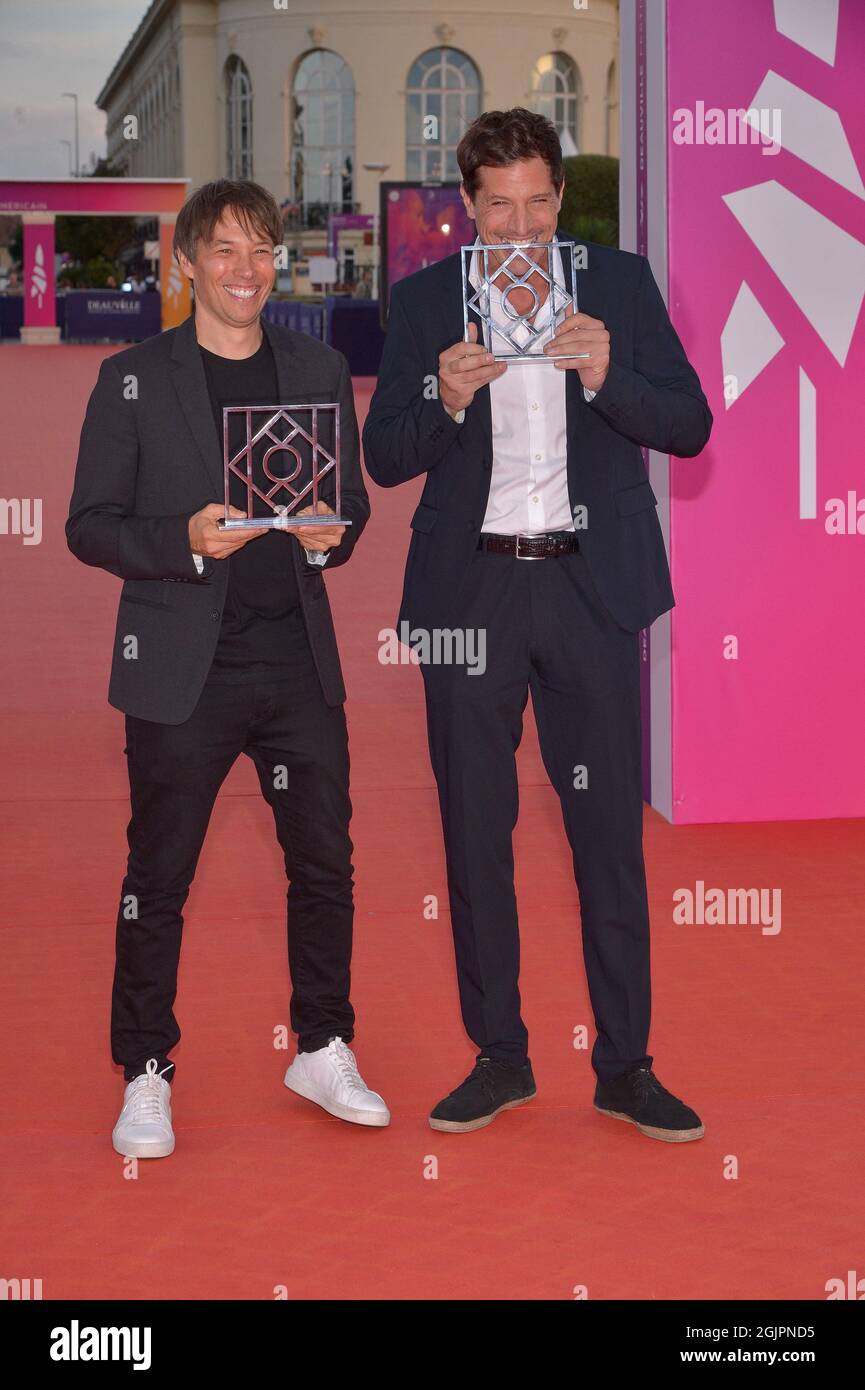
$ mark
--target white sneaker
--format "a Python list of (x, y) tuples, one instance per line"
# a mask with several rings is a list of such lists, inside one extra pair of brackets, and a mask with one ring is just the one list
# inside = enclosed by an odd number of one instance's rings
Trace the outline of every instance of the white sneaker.
[(334, 1036), (324, 1048), (309, 1052), (299, 1052), (285, 1074), (284, 1084), (297, 1094), (317, 1104), (334, 1116), (358, 1124), (370, 1126), (387, 1126), (390, 1120), (390, 1113), (382, 1097), (368, 1088), (359, 1073), (354, 1055), (343, 1039)]
[(170, 1085), (164, 1078), (164, 1072), (157, 1074), (157, 1061), (152, 1057), (146, 1064), (146, 1071), (133, 1079), (125, 1088), (123, 1105), (112, 1135), (113, 1148), (124, 1156), (142, 1158), (157, 1158), (170, 1155), (175, 1148), (175, 1138), (171, 1122)]

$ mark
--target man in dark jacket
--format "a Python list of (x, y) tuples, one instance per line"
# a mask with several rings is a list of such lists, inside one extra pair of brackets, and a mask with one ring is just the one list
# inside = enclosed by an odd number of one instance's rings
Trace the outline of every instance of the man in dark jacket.
[[(390, 1121), (386, 1104), (363, 1083), (350, 1048), (355, 1020), (349, 997), (353, 902), (345, 692), (322, 569), (347, 562), (369, 516), (349, 371), (344, 356), (311, 337), (268, 324), (260, 316), (275, 279), (274, 248), (282, 242), (282, 218), (270, 193), (252, 182), (220, 180), (193, 193), (178, 216), (174, 254), (195, 291), (195, 313), (178, 328), (103, 360), (84, 423), (66, 533), (70, 550), (84, 563), (101, 567), (122, 579), (108, 701), (125, 713), (132, 814), (127, 833), (130, 853), (117, 921), (111, 1027), (112, 1053), (128, 1082), (113, 1141), (119, 1153), (161, 1158), (174, 1150), (169, 1091), (175, 1065), (167, 1057), (181, 1035), (173, 1012), (184, 907), (218, 790), (241, 751), (251, 757), (274, 818), (288, 878), (288, 952), (292, 982), (291, 1017), (299, 1053), (285, 1075), (286, 1086), (345, 1120), (378, 1127)], [(326, 476), (323, 500), (299, 510), (311, 522), (296, 529), (224, 529), (223, 428), (233, 457), (245, 445), (245, 415), (222, 415), (226, 407), (271, 407), (337, 404), (340, 432), (343, 524), (315, 522), (315, 514), (332, 513), (334, 471)], [(280, 505), (290, 505), (293, 490), (281, 485), (304, 460), (285, 416), (276, 418), (248, 457), (249, 468), (269, 467)], [(232, 519), (271, 517), (271, 508), (232, 471), (229, 512)]]
[[(658, 1139), (682, 1142), (703, 1136), (699, 1116), (660, 1085), (647, 1052), (650, 1016), (649, 921), (643, 856), (638, 633), (674, 603), (663, 539), (640, 445), (683, 456), (698, 455), (709, 437), (712, 416), (644, 258), (601, 246), (581, 247), (573, 285), (565, 233), (557, 227), (564, 183), (560, 142), (550, 121), (520, 108), (480, 115), (457, 147), (463, 203), (477, 227), (477, 246), (525, 246), (525, 252), (493, 251), (471, 254), (467, 282), (473, 305), (467, 335), (463, 331), (463, 268), (458, 253), (394, 285), (382, 365), (364, 430), (366, 469), (384, 487), (426, 474), (421, 502), (414, 513), (398, 630), (416, 645), (425, 683), (429, 744), (442, 815), (457, 970), (464, 1025), (480, 1051), (472, 1074), (432, 1111), (432, 1128), (461, 1132), (476, 1129), (536, 1094), (518, 988), (519, 942), (511, 844), (518, 800), (515, 754), (530, 690), (545, 766), (560, 799), (580, 897), (584, 956), (598, 1036), (593, 1049), (596, 1107)], [(562, 315), (550, 313), (550, 278), (575, 297)], [(520, 365), (495, 359), (504, 352), (540, 350), (549, 360)]]

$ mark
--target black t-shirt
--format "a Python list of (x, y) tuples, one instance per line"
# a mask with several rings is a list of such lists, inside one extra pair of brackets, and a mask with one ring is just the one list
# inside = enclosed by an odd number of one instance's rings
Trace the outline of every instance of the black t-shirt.
[[(220, 563), (228, 566), (228, 584), (220, 634), (209, 679), (229, 683), (252, 681), (295, 668), (298, 643), (306, 644), (305, 630), (291, 548), (299, 543), (290, 533), (276, 530), (254, 538)], [(272, 405), (280, 403), (275, 361), (266, 335), (253, 356), (238, 360), (221, 357), (200, 346), (219, 438), (223, 439), (223, 407), (230, 406)], [(232, 505), (247, 511), (246, 487), (240, 478), (232, 473), (229, 494)], [(232, 432), (229, 442), (233, 454), (246, 441), (242, 416), (230, 417)], [(267, 506), (256, 497), (252, 515), (271, 515)]]

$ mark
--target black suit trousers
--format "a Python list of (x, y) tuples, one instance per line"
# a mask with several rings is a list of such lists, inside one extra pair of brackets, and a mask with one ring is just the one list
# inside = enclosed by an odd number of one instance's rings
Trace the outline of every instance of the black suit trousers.
[[(528, 1036), (522, 1018), (518, 983), (520, 950), (511, 838), (519, 810), (515, 754), (521, 738), (523, 713), (531, 691), (544, 766), (560, 801), (580, 902), (583, 952), (597, 1035), (591, 1060), (599, 1080), (608, 1081), (636, 1062), (646, 1063), (650, 1016), (649, 922), (642, 842), (641, 743), (638, 634), (622, 629), (601, 602), (581, 553), (533, 561), (477, 551), (458, 599), (460, 628), (484, 634), (484, 670), (471, 673), (471, 665), (422, 660), (430, 749), (443, 823), (451, 914), (462, 1014), (467, 1032), (482, 1054), (519, 1063), (527, 1058)], [(478, 665), (479, 635), (467, 648)], [(535, 871), (543, 875), (542, 856)]]
[(334, 1036), (353, 1039), (354, 1014), (349, 999), (353, 912), (353, 879), (347, 731), (343, 705), (327, 706), (304, 633), (299, 630), (292, 654), (293, 669), (289, 677), (241, 684), (219, 684), (209, 678), (193, 712), (184, 723), (171, 725), (126, 715), (127, 755), (132, 813), (127, 832), (129, 855), (118, 914), (111, 1024), (112, 1055), (128, 1080), (141, 1073), (152, 1056), (163, 1070), (181, 1034), (174, 1012), (184, 907), (218, 791), (238, 755), (245, 753), (254, 761), (263, 795), (271, 807), (288, 880), (287, 905), (288, 960), (292, 984), (290, 1018), (301, 1051), (316, 1050)]

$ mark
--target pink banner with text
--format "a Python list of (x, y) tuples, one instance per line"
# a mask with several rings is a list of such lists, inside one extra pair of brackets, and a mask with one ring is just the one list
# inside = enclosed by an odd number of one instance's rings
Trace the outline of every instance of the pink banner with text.
[(0, 214), (55, 213), (90, 215), (134, 215), (151, 216), (176, 213), (184, 202), (188, 179), (69, 178), (49, 180), (27, 179), (0, 180)]
[(865, 185), (865, 101), (865, 4), (860, 0), (724, 0), (667, 0), (667, 233), (669, 309), (709, 398), (716, 422), (709, 446), (697, 460), (671, 460), (670, 547), (675, 595), (671, 651), (672, 805), (675, 822), (841, 817), (865, 815), (865, 388)]

